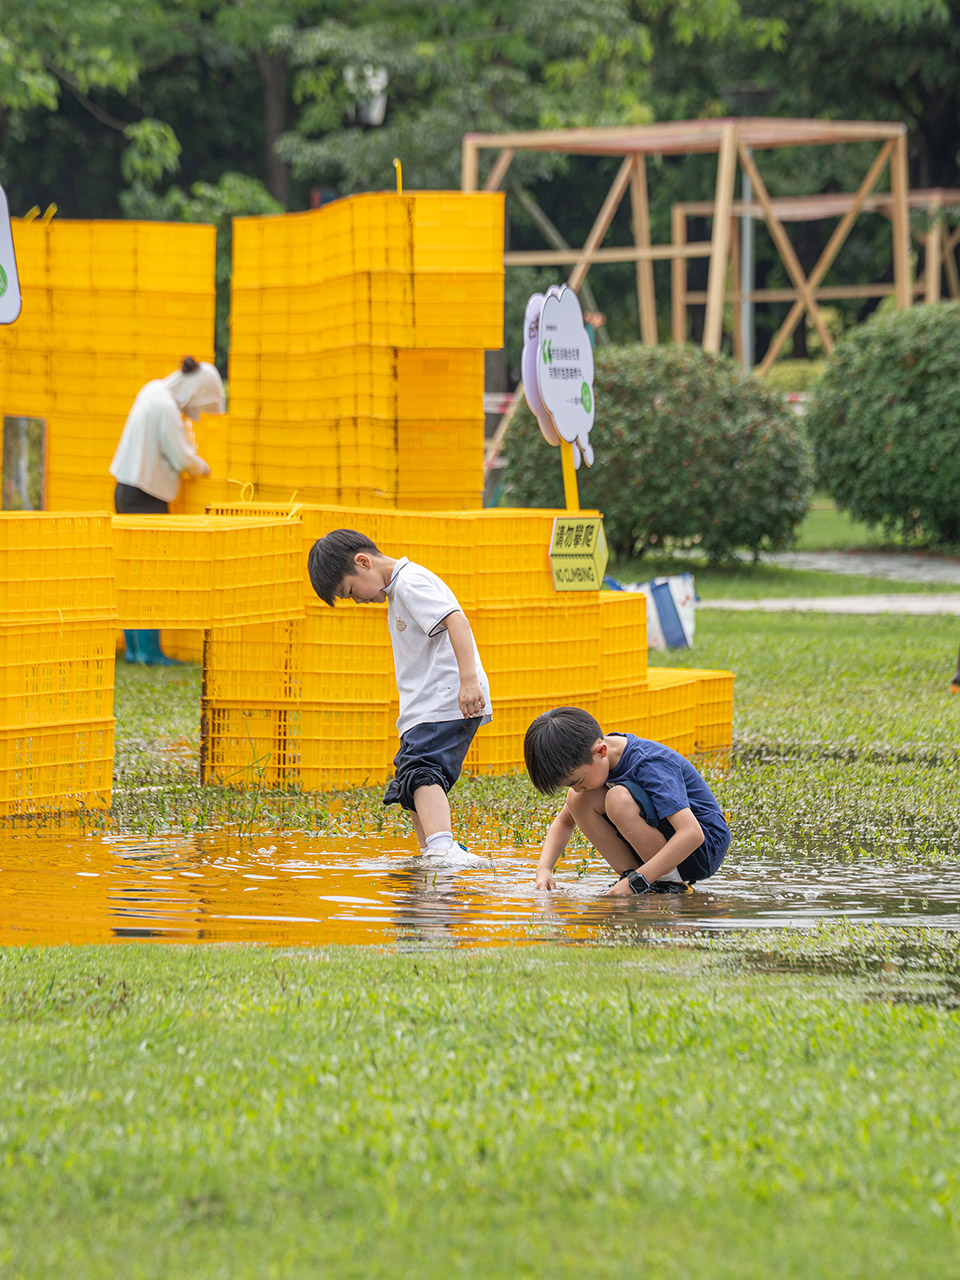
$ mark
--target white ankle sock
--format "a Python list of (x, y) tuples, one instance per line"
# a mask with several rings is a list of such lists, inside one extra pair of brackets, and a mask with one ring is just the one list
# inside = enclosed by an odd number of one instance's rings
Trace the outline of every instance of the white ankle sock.
[(426, 848), (432, 850), (437, 848), (441, 848), (453, 843), (453, 836), (451, 831), (441, 831), (428, 836), (426, 840)]
[(682, 878), (677, 868), (675, 868), (670, 871), (663, 874), (659, 877), (659, 880), (669, 882), (682, 882)]

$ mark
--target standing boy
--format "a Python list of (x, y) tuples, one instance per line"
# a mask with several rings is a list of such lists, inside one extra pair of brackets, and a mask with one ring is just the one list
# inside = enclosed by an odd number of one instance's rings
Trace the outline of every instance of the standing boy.
[(542, 714), (528, 727), (524, 743), (525, 760), (532, 784), (545, 795), (569, 787), (563, 808), (548, 830), (537, 868), (537, 888), (556, 888), (552, 873), (575, 827), (579, 828), (621, 878), (608, 892), (612, 895), (686, 891), (690, 883), (708, 877), (718, 869), (729, 846), (731, 833), (714, 795), (695, 767), (673, 749), (630, 733), (604, 733), (594, 717), (577, 707), (559, 707)]
[(388, 622), (398, 684), (400, 749), (394, 760), (396, 774), (384, 795), (384, 804), (398, 803), (410, 812), (422, 854), (445, 864), (477, 861), (454, 839), (447, 794), (459, 777), (465, 757), (479, 726), (492, 720), (488, 684), (468, 620), (452, 592), (437, 575), (404, 557), (394, 559), (383, 554), (369, 537), (353, 530), (337, 529), (315, 542), (308, 556), (308, 570), (315, 593), (331, 607), (337, 597), (362, 604), (388, 602)]

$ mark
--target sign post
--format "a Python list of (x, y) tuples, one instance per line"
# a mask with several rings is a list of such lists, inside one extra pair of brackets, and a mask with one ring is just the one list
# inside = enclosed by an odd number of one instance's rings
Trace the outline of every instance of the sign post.
[(0, 324), (12, 324), (19, 316), (22, 303), (7, 198), (0, 186)]
[(524, 320), (524, 339), (521, 365), (524, 395), (548, 444), (560, 446), (566, 509), (570, 516), (555, 519), (550, 551), (554, 587), (557, 591), (598, 590), (601, 586), (608, 555), (601, 517), (581, 517), (576, 473), (582, 459), (589, 467), (595, 459), (589, 436), (595, 418), (593, 350), (576, 293), (565, 285), (551, 287), (546, 294), (535, 294), (528, 300)]

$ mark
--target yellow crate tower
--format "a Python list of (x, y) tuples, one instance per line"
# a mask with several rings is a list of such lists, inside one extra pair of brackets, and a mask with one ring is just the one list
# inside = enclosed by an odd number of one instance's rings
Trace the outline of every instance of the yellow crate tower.
[[(182, 510), (194, 512), (239, 497), (238, 486), (249, 483), (258, 502), (286, 502), (295, 493), (298, 501), (365, 507), (476, 510), (482, 505), (484, 351), (503, 342), (503, 194), (419, 192), (405, 195), (381, 193), (354, 196), (306, 213), (234, 221), (229, 385), (231, 416), (210, 481), (189, 486)], [(201, 429), (200, 452), (206, 457), (206, 437)]]
[(0, 414), (43, 419), (46, 424), (46, 509), (63, 511), (112, 510), (114, 484), (108, 469), (131, 404), (142, 384), (173, 372), (187, 353), (202, 361), (213, 359), (215, 292), (215, 227), (201, 225), (125, 222), (12, 221), (23, 299), (22, 313), (14, 326), (0, 326)]
[(104, 514), (0, 513), (0, 818), (109, 806), (112, 788), (114, 659), (117, 618), (110, 518)]

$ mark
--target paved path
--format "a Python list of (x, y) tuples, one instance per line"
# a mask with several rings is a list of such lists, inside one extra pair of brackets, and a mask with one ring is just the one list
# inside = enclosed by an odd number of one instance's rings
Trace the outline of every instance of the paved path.
[(945, 614), (960, 616), (960, 592), (954, 593), (909, 593), (899, 594), (817, 597), (787, 597), (752, 600), (732, 599), (701, 599), (698, 608), (748, 611), (815, 611), (844, 614), (865, 614), (892, 613), (922, 615)]
[[(960, 561), (913, 555), (848, 552), (782, 552), (762, 555), (762, 561), (791, 568), (819, 570), (839, 574), (850, 574), (918, 583), (918, 593), (815, 597), (782, 597), (753, 600), (731, 599), (702, 599), (699, 607), (734, 610), (787, 611), (815, 611), (849, 614), (893, 613), (923, 615), (943, 614), (960, 615)], [(929, 584), (958, 586), (957, 593), (923, 593), (922, 587)]]
[(791, 568), (818, 570), (842, 574), (850, 574), (926, 584), (955, 584), (960, 591), (960, 560), (904, 554), (889, 554), (858, 552), (782, 552), (761, 555), (762, 561)]

